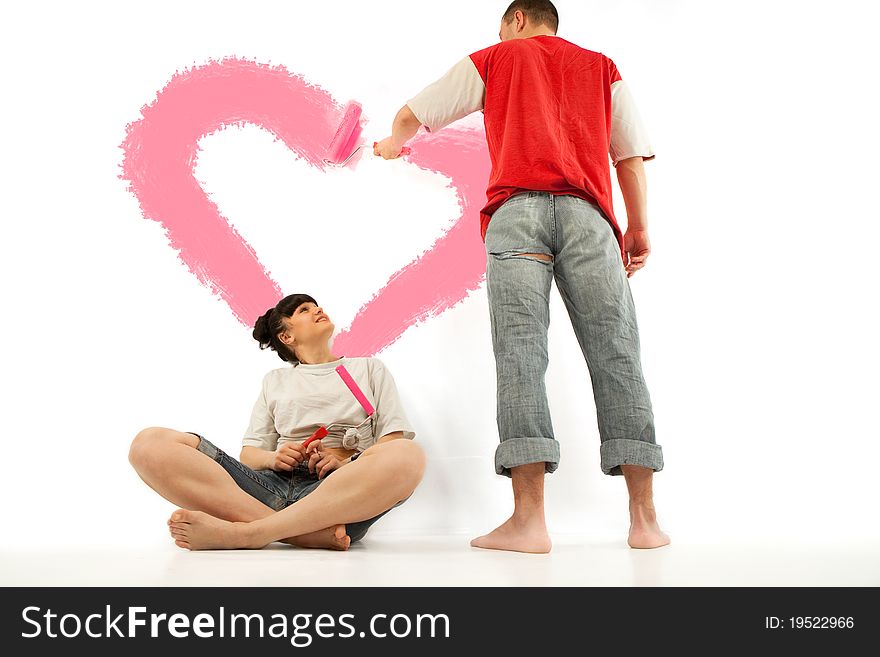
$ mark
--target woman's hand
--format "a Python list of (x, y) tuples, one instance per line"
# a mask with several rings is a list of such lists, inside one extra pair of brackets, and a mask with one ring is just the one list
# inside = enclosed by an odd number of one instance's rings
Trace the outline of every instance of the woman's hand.
[(294, 443), (286, 442), (277, 447), (269, 466), (272, 470), (279, 471), (292, 471), (294, 467), (305, 459), (305, 455), (304, 451), (299, 443)]
[(307, 448), (307, 452), (309, 456), (308, 468), (310, 472), (317, 473), (320, 480), (324, 476), (337, 469), (342, 465), (338, 458), (331, 454), (323, 451), (323, 446), (320, 440), (315, 440)]

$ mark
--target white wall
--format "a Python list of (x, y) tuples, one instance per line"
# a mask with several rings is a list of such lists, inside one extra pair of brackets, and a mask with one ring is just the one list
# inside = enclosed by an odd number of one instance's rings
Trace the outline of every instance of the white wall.
[[(675, 540), (877, 538), (872, 470), (880, 458), (876, 417), (878, 212), (872, 188), (879, 148), (873, 25), (866, 3), (754, 2), (560, 2), (560, 36), (612, 57), (634, 93), (658, 153), (647, 169), (653, 257), (631, 281), (642, 334), (643, 364), (668, 467), (655, 479), (659, 516)], [(5, 91), (0, 109), (3, 312), (2, 333), (4, 546), (164, 543), (164, 521), (172, 507), (148, 490), (126, 463), (128, 444), (140, 427), (157, 424), (198, 431), (235, 454), (264, 370), (280, 365), (275, 354), (259, 352), (245, 327), (184, 269), (156, 223), (146, 220), (118, 174), (125, 128), (177, 71), (229, 55), (282, 65), (323, 86), (341, 101), (358, 98), (370, 118), (366, 138), (383, 138), (399, 105), (458, 59), (495, 41), (504, 2), (336, 2), (107, 3), (96, 8), (74, 3), (21, 3), (6, 9), (0, 36)], [(414, 174), (401, 162), (363, 161), (354, 176), (305, 178), (307, 168), (257, 128), (242, 128), (205, 138), (197, 172), (221, 208), (249, 241), (287, 245), (264, 256), (282, 288), (313, 293), (344, 328), (364, 299), (447, 227), (456, 203), (444, 180)], [(414, 329), (379, 356), (391, 367), (431, 465), (413, 500), (377, 525), (374, 532), (481, 533), (504, 519), (511, 505), (509, 484), (493, 474), (495, 383), (484, 288), (453, 310)], [(624, 482), (601, 475), (590, 380), (560, 300), (554, 292), (547, 384), (563, 463), (547, 483), (550, 531), (619, 540), (626, 530)], [(369, 222), (381, 259), (362, 258), (365, 239), (353, 222)], [(621, 221), (626, 217), (619, 193), (614, 202)]]

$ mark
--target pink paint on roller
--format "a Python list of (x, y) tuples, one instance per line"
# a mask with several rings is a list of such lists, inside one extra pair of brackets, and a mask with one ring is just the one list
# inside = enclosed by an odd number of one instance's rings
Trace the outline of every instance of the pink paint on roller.
[[(359, 143), (363, 127), (362, 114), (362, 106), (355, 101), (350, 101), (346, 105), (343, 118), (328, 149), (328, 153), (325, 162), (336, 166), (345, 166), (365, 144)], [(403, 147), (399, 155), (407, 155), (412, 151), (407, 147)], [(374, 149), (378, 142), (373, 142)]]
[[(202, 137), (229, 126), (250, 122), (270, 132), (308, 163), (324, 171), (328, 146), (345, 123), (360, 135), (360, 109), (342, 108), (326, 91), (285, 69), (232, 58), (177, 73), (142, 112), (142, 118), (127, 127), (121, 175), (140, 203), (143, 216), (164, 226), (171, 247), (177, 250), (180, 259), (205, 287), (222, 298), (243, 325), (252, 326), (256, 318), (283, 296), (279, 285), (272, 280), (251, 247), (231, 226), (201, 188), (193, 173)], [(479, 231), (479, 209), (484, 203), (490, 164), (482, 130), (448, 128), (437, 134), (415, 138), (409, 162), (449, 178), (449, 186), (457, 194), (461, 213), (452, 226), (430, 249), (392, 276), (376, 294), (360, 308), (351, 326), (336, 337), (334, 349), (349, 356), (371, 356), (397, 340), (409, 327), (438, 315), (460, 302), (482, 283), (486, 261)]]
[(350, 101), (346, 106), (342, 120), (328, 149), (326, 162), (336, 164), (345, 164), (354, 152), (358, 144), (362, 131), (361, 117), (362, 113), (362, 106), (355, 101)]
[(342, 364), (335, 369), (352, 393), (361, 405), (368, 416), (375, 414), (375, 409), (346, 369)]

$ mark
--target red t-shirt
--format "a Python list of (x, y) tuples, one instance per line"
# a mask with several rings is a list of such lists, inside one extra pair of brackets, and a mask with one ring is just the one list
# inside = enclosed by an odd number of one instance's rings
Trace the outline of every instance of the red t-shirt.
[(582, 48), (556, 36), (538, 36), (504, 41), (474, 53), (457, 64), (447, 74), (408, 102), (414, 113), (429, 130), (436, 130), (474, 111), (482, 108), (492, 168), (487, 191), (487, 205), (481, 210), (481, 232), (483, 240), (493, 212), (514, 194), (529, 191), (544, 191), (575, 196), (597, 203), (612, 227), (623, 252), (623, 236), (613, 213), (609, 153), (615, 165), (619, 160), (639, 155), (648, 160), (655, 157), (634, 103), (613, 61), (603, 54)]

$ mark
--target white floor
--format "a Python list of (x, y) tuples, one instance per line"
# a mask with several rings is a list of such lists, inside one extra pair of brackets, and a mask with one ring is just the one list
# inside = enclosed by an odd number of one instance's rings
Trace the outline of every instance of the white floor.
[(653, 551), (629, 550), (622, 541), (570, 536), (554, 536), (554, 549), (550, 555), (529, 555), (470, 549), (467, 536), (385, 536), (371, 537), (346, 553), (297, 549), (277, 544), (261, 551), (186, 552), (170, 544), (142, 548), (53, 550), (49, 548), (0, 551), (0, 586), (520, 586), (880, 586), (880, 544), (857, 545), (715, 545), (678, 543)]

